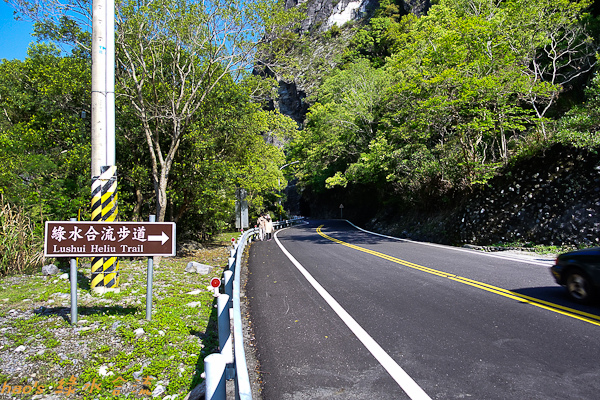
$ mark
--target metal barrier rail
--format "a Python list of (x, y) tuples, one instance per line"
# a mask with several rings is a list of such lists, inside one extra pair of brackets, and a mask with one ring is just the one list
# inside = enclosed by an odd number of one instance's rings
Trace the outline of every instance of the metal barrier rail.
[[(252, 400), (252, 394), (244, 346), (243, 326), (241, 314), (240, 295), (242, 258), (246, 244), (252, 240), (258, 233), (258, 228), (253, 228), (241, 234), (233, 248), (228, 262), (229, 268), (224, 274), (224, 283), (225, 293), (219, 295), (218, 302), (218, 324), (220, 352), (209, 355), (205, 358), (204, 363), (206, 378), (206, 400), (226, 400), (226, 380), (235, 379), (235, 400)], [(289, 220), (273, 223), (275, 229), (291, 226), (304, 218), (297, 218)], [(233, 318), (233, 339), (231, 335), (229, 310), (232, 306)], [(231, 344), (233, 340), (233, 350)]]

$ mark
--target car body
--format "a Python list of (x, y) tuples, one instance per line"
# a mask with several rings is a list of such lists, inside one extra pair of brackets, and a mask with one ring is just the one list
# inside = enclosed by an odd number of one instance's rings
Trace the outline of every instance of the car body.
[(550, 268), (551, 272), (557, 283), (565, 287), (569, 296), (578, 303), (588, 303), (595, 299), (600, 292), (600, 247), (596, 247), (559, 254), (555, 262), (555, 265)]

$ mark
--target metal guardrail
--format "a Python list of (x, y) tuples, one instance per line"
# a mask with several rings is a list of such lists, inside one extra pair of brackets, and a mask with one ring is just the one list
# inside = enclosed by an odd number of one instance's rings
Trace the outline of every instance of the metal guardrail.
[[(204, 363), (206, 378), (206, 400), (226, 400), (226, 380), (235, 379), (235, 400), (252, 400), (252, 395), (244, 345), (243, 326), (241, 314), (240, 296), (242, 256), (246, 246), (258, 233), (258, 228), (253, 228), (241, 234), (231, 251), (228, 263), (228, 269), (224, 274), (224, 285), (225, 293), (219, 294), (218, 299), (218, 324), (220, 353), (211, 354), (205, 358)], [(281, 221), (273, 223), (275, 229), (291, 226), (304, 218), (297, 218), (289, 220)], [(231, 336), (230, 317), (230, 306), (233, 313), (233, 337)]]

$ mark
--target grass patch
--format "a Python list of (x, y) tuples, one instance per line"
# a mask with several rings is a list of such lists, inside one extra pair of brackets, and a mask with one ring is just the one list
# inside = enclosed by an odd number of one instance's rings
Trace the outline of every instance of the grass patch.
[[(74, 391), (67, 397), (75, 399), (120, 399), (126, 397), (147, 397), (162, 390), (161, 398), (167, 395), (176, 395), (181, 399), (202, 380), (204, 358), (218, 349), (218, 339), (216, 325), (216, 302), (210, 287), (210, 279), (221, 274), (226, 267), (231, 233), (218, 238), (222, 242), (203, 247), (194, 254), (176, 258), (164, 258), (154, 271), (152, 321), (145, 320), (146, 274), (147, 260), (120, 259), (120, 292), (98, 295), (89, 290), (90, 269), (85, 260), (80, 260), (78, 284), (78, 325), (70, 325), (70, 287), (68, 279), (35, 275), (13, 275), (0, 278), (0, 379), (0, 385), (17, 385), (21, 382), (37, 383), (36, 389), (46, 395), (64, 396), (67, 392), (58, 392), (59, 388), (71, 387)], [(217, 267), (212, 274), (204, 276), (184, 272), (188, 261), (196, 261)], [(201, 302), (199, 309), (187, 304)]]
[(497, 243), (490, 246), (500, 250), (504, 249), (507, 250), (517, 250), (530, 251), (542, 255), (547, 255), (558, 254), (575, 250), (579, 248), (586, 248), (583, 246), (578, 247), (570, 246), (555, 246), (537, 245), (530, 242), (513, 242), (509, 243)]

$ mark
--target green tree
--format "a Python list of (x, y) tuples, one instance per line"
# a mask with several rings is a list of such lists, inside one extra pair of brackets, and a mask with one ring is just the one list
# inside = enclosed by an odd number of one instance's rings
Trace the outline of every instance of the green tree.
[(167, 189), (172, 167), (183, 138), (192, 132), (192, 128), (198, 120), (201, 107), (223, 79), (246, 72), (249, 65), (255, 62), (253, 56), (263, 42), (265, 35), (276, 36), (278, 27), (284, 20), (283, 9), (280, 4), (267, 0), (255, 2), (217, 0), (209, 3), (174, 0), (162, 0), (142, 3), (135, 1), (125, 2), (119, 7), (117, 20), (118, 74), (121, 89), (130, 100), (142, 127), (152, 168), (151, 174), (155, 188), (157, 215), (159, 221), (164, 221), (167, 204)]
[(89, 191), (81, 190), (89, 185), (84, 172), (89, 170), (88, 162), (90, 151), (89, 139), (90, 65), (89, 60), (75, 56), (61, 57), (58, 49), (52, 45), (32, 45), (25, 61), (13, 60), (3, 60), (0, 65), (0, 162), (4, 166), (0, 175), (0, 191), (8, 202), (22, 207), (39, 221), (46, 217), (59, 219), (76, 216), (80, 209), (87, 210)]
[(499, 7), (505, 9), (509, 18), (504, 19), (506, 32), (504, 35), (510, 43), (512, 51), (519, 57), (518, 61), (530, 79), (530, 89), (524, 98), (532, 107), (537, 118), (542, 140), (547, 140), (553, 133), (547, 129), (548, 116), (557, 102), (560, 94), (571, 89), (577, 82), (594, 68), (599, 44), (594, 34), (598, 22), (587, 13), (594, 1), (588, 0), (573, 1), (569, 0), (547, 0), (532, 2), (521, 0), (513, 0)]
[(17, 19), (28, 18), (34, 22), (34, 35), (37, 39), (49, 41), (67, 49), (80, 56), (89, 57), (91, 48), (92, 14), (92, 0), (87, 0), (3, 0), (15, 9)]
[[(348, 165), (356, 161), (361, 153), (375, 136), (377, 125), (377, 108), (389, 82), (388, 76), (384, 71), (373, 68), (367, 60), (361, 59), (350, 65), (344, 70), (335, 70), (324, 82), (316, 96), (318, 100), (309, 110), (305, 129), (298, 134), (297, 139), (292, 145), (292, 153), (294, 158), (300, 161), (300, 178), (305, 182), (312, 182), (317, 187), (322, 186), (328, 178), (333, 178), (336, 172), (344, 172)], [(329, 183), (344, 183), (336, 180)]]
[[(565, 15), (574, 17), (573, 9), (581, 13), (586, 2), (570, 2), (551, 7), (545, 2), (524, 3), (519, 0), (499, 3), (485, 0), (467, 0), (458, 2), (442, 1), (431, 9), (428, 16), (420, 19), (405, 46), (393, 55), (388, 67), (397, 83), (389, 93), (388, 110), (385, 119), (390, 132), (388, 143), (411, 147), (418, 143), (420, 151), (410, 151), (415, 160), (420, 160), (429, 166), (438, 164), (440, 185), (466, 187), (473, 183), (483, 183), (493, 176), (498, 163), (507, 161), (510, 153), (525, 136), (527, 129), (537, 122), (544, 133), (546, 112), (562, 88), (551, 76), (559, 78), (558, 67), (550, 71), (547, 65), (559, 60), (548, 56), (547, 34), (554, 28), (554, 43), (558, 43), (577, 30), (580, 39), (583, 34), (575, 20), (570, 31), (565, 24)], [(588, 69), (589, 54), (574, 45), (564, 45), (584, 57), (579, 62), (564, 66), (565, 73), (576, 64), (583, 70)], [(526, 101), (532, 106), (533, 116), (525, 106)], [(406, 164), (399, 159), (396, 165)]]
[(600, 75), (596, 72), (585, 91), (585, 101), (581, 104), (574, 107), (567, 112), (559, 122), (558, 131), (554, 140), (578, 146), (593, 147), (600, 146)]
[(233, 215), (235, 190), (242, 187), (246, 190), (251, 209), (257, 210), (266, 206), (264, 193), (273, 192), (278, 189), (278, 181), (285, 182), (278, 166), (284, 163), (285, 157), (281, 149), (271, 144), (269, 138), (274, 137), (280, 138), (293, 135), (296, 129), (295, 121), (276, 112), (262, 110), (259, 104), (251, 101), (253, 86), (245, 82), (237, 83), (225, 78), (203, 105), (200, 113), (201, 117), (193, 127), (191, 132), (182, 142), (180, 153), (175, 161), (169, 191), (172, 204), (173, 220), (192, 226), (204, 232), (215, 232), (231, 221)]

